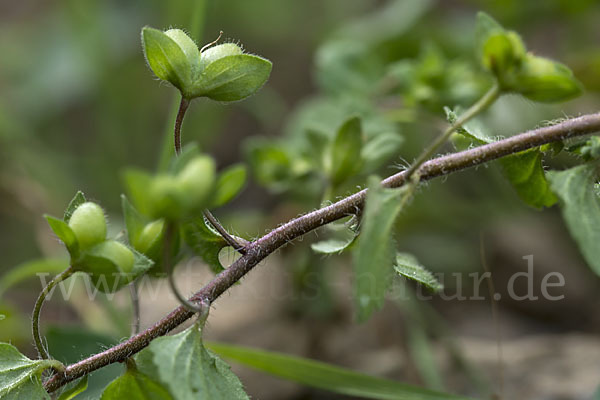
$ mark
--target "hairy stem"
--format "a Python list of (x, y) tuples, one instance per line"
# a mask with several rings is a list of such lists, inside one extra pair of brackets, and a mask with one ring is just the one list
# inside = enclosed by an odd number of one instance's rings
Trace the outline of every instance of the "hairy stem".
[(205, 307), (203, 305), (197, 306), (191, 302), (184, 296), (180, 292), (177, 287), (174, 278), (174, 269), (175, 265), (172, 265), (171, 255), (172, 251), (172, 243), (175, 231), (175, 225), (172, 223), (168, 223), (167, 225), (163, 243), (163, 264), (164, 270), (167, 275), (169, 284), (171, 291), (186, 310), (193, 313), (199, 312), (199, 313), (203, 312)]
[[(191, 297), (189, 301), (211, 304), (260, 262), (280, 247), (313, 230), (361, 210), (367, 193), (365, 189), (330, 205), (299, 217), (281, 226), (246, 246), (246, 253)], [(419, 170), (420, 180), (428, 180), (485, 163), (509, 155), (548, 143), (600, 131), (600, 112), (568, 120), (555, 125), (539, 128), (505, 139), (468, 150), (436, 158), (422, 164)], [(112, 363), (120, 362), (143, 349), (155, 338), (167, 334), (195, 314), (180, 306), (149, 328), (137, 335), (113, 347), (67, 367), (64, 373), (56, 374), (46, 383), (45, 388), (50, 392), (86, 374)], [(382, 183), (386, 187), (394, 188), (403, 186), (407, 181), (407, 170), (386, 178)]]
[(181, 129), (184, 117), (189, 106), (189, 100), (182, 96), (176, 118), (174, 129), (174, 146), (176, 155), (179, 155), (181, 152)]
[(216, 217), (208, 210), (204, 210), (204, 216), (215, 229), (232, 248), (239, 253), (243, 255), (246, 254), (245, 245), (240, 243), (237, 239), (228, 233), (226, 229), (222, 226)]
[(50, 359), (50, 356), (44, 345), (43, 339), (41, 335), (39, 327), (40, 325), (40, 316), (43, 305), (47, 296), (56, 285), (70, 277), (74, 272), (72, 266), (69, 266), (66, 270), (55, 276), (43, 289), (39, 295), (34, 307), (32, 318), (32, 332), (35, 344), (40, 358), (45, 359)]
[(131, 336), (138, 334), (140, 330), (140, 304), (138, 290), (137, 286), (137, 282), (132, 282), (129, 286), (132, 305), (132, 315), (133, 313), (132, 319), (133, 319), (131, 327)]
[(408, 180), (417, 172), (424, 162), (432, 156), (450, 137), (456, 130), (492, 105), (499, 96), (500, 94), (500, 87), (496, 81), (491, 88), (485, 93), (483, 97), (479, 100), (465, 112), (439, 136), (420, 154), (412, 165), (408, 169), (406, 173), (405, 179)]

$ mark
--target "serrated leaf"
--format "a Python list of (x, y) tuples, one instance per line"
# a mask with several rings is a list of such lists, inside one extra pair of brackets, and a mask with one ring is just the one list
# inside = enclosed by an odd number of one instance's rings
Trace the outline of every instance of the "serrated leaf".
[(125, 195), (121, 195), (121, 202), (124, 219), (127, 232), (128, 240), (130, 244), (136, 243), (138, 237), (141, 232), (145, 226), (147, 221), (136, 209), (127, 198)]
[(420, 283), (424, 285), (433, 292), (439, 291), (442, 287), (441, 283), (434, 277), (432, 273), (419, 263), (417, 259), (412, 254), (398, 252), (396, 255), (396, 261), (394, 267), (395, 271), (402, 276)]
[[(503, 173), (515, 189), (522, 201), (531, 206), (537, 208), (549, 207), (556, 203), (556, 197), (552, 192), (544, 172), (543, 163), (543, 155), (539, 148), (534, 148), (501, 158), (498, 162), (502, 168)], [(457, 133), (471, 140), (473, 144), (480, 145), (491, 143), (496, 141), (485, 132), (485, 128), (476, 120), (472, 120), (467, 123), (457, 130)], [(446, 107), (445, 110), (449, 123), (454, 123), (457, 118), (457, 113)]]
[(438, 392), (387, 379), (371, 376), (336, 366), (317, 361), (279, 353), (219, 343), (209, 343), (208, 347), (218, 354), (248, 367), (259, 370), (278, 377), (305, 385), (349, 396), (373, 399), (402, 400), (467, 400), (467, 398)]
[(204, 96), (217, 101), (223, 101), (228, 102), (241, 100), (253, 94), (257, 91), (265, 84), (269, 77), (272, 67), (272, 63), (264, 58), (247, 54), (239, 54), (220, 58), (208, 65), (202, 72), (192, 91), (192, 96), (197, 97)]
[(50, 397), (43, 387), (41, 380), (41, 373), (48, 368), (62, 366), (61, 363), (55, 360), (31, 360), (19, 352), (17, 348), (7, 343), (0, 343), (0, 398), (4, 400), (43, 399), (50, 399)]
[(600, 198), (597, 188), (597, 167), (593, 164), (585, 164), (563, 171), (552, 171), (547, 173), (552, 189), (559, 198), (563, 217), (571, 235), (576, 242), (583, 256), (593, 271), (600, 276), (600, 218)]
[(59, 219), (48, 215), (44, 215), (44, 216), (52, 230), (56, 235), (65, 245), (72, 256), (76, 255), (78, 250), (78, 242), (74, 232), (65, 221)]
[(338, 130), (330, 148), (329, 155), (326, 159), (326, 168), (333, 185), (338, 185), (355, 174), (360, 170), (360, 155), (363, 143), (361, 121), (359, 117), (351, 117), (343, 123)]
[(82, 393), (87, 390), (88, 384), (88, 375), (86, 375), (80, 379), (76, 385), (61, 393), (57, 400), (72, 400), (78, 395)]
[(226, 363), (205, 348), (202, 342), (201, 330), (195, 325), (176, 335), (157, 338), (150, 344), (148, 348), (140, 353), (137, 358), (139, 370), (159, 382), (166, 387), (175, 399), (180, 400), (224, 400), (249, 399), (244, 391), (241, 383)]
[(220, 174), (217, 180), (214, 196), (210, 207), (219, 207), (229, 202), (238, 195), (245, 185), (247, 173), (246, 167), (241, 164), (237, 164), (226, 169)]
[(220, 272), (224, 269), (219, 260), (219, 252), (228, 245), (221, 235), (217, 234), (207, 226), (207, 221), (202, 217), (185, 224), (183, 227), (184, 240), (196, 255), (200, 256), (208, 265), (214, 273)]
[(145, 26), (142, 30), (142, 43), (145, 57), (154, 74), (161, 79), (169, 82), (174, 86), (181, 90), (184, 97), (189, 97), (188, 91), (191, 86), (191, 72), (192, 68), (186, 56), (180, 46), (170, 37), (162, 31)]
[(73, 213), (79, 206), (87, 201), (83, 193), (84, 192), (78, 191), (71, 201), (70, 202), (65, 211), (63, 219), (66, 223), (68, 223)]
[(368, 190), (361, 229), (361, 233), (354, 251), (353, 257), (354, 271), (354, 294), (357, 307), (357, 319), (361, 322), (366, 320), (376, 310), (383, 306), (385, 294), (389, 286), (393, 272), (394, 252), (392, 242), (392, 228), (395, 220), (401, 208), (401, 198), (405, 192), (401, 189), (387, 189), (381, 186), (379, 178), (373, 176), (368, 179)]
[(123, 399), (138, 400), (173, 400), (173, 398), (164, 386), (154, 380), (150, 377), (134, 369), (130, 369), (123, 374), (108, 385), (102, 394), (101, 400), (119, 400)]
[(40, 273), (44, 273), (57, 274), (65, 270), (69, 265), (68, 260), (56, 258), (43, 258), (25, 262), (11, 269), (2, 276), (0, 280), (0, 299), (6, 290), (15, 285), (25, 280), (33, 277)]

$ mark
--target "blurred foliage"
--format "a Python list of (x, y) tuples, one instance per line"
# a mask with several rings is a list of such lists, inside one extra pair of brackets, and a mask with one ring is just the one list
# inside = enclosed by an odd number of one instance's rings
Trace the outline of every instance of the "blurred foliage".
[[(505, 96), (477, 121), (487, 126), (490, 138), (512, 135), (547, 120), (598, 110), (600, 103), (600, 49), (598, 45), (600, 4), (592, 0), (550, 0), (542, 2), (456, 0), (398, 0), (378, 1), (342, 0), (287, 2), (256, 0), (213, 1), (205, 10), (199, 10), (195, 29), (189, 22), (193, 1), (134, 1), (66, 0), (48, 3), (26, 0), (0, 4), (0, 221), (0, 276), (12, 266), (40, 256), (65, 256), (41, 218), (42, 212), (57, 215), (75, 191), (82, 190), (116, 217), (108, 230), (115, 234), (124, 227), (118, 221), (122, 183), (116, 178), (126, 167), (158, 170), (164, 141), (170, 141), (175, 92), (151, 81), (153, 75), (144, 62), (138, 35), (143, 25), (202, 32), (194, 38), (199, 45), (213, 40), (221, 29), (229, 40), (243, 40), (246, 52), (262, 54), (274, 63), (271, 79), (262, 91), (245, 102), (225, 106), (196, 99), (183, 126), (183, 143), (198, 142), (203, 152), (215, 155), (219, 171), (243, 159), (250, 165), (250, 183), (233, 204), (220, 210), (243, 233), (253, 236), (270, 226), (365, 186), (369, 174), (388, 175), (407, 165), (445, 124), (444, 107), (467, 107), (492, 84), (478, 63), (474, 48), (474, 15), (480, 8), (492, 15), (508, 29), (518, 31), (530, 51), (568, 64), (586, 89), (583, 98), (559, 105), (539, 105), (515, 96)], [(510, 187), (497, 168), (483, 168), (426, 184), (401, 214), (394, 231), (401, 250), (417, 254), (420, 263), (435, 271), (461, 271), (479, 269), (477, 231), (500, 219), (534, 212), (519, 201), (519, 193)], [(294, 305), (293, 309), (311, 317), (326, 317), (334, 311), (323, 266), (331, 261), (309, 252), (305, 249), (284, 249), (292, 254), (293, 289), (300, 293), (311, 290), (320, 294), (311, 304)], [(26, 320), (3, 296), (0, 311), (3, 319), (0, 339), (25, 342)], [(330, 252), (352, 243), (353, 232), (343, 224), (325, 228), (325, 238), (335, 241), (320, 247)], [(430, 354), (418, 324), (410, 335), (423, 365), (427, 365)], [(571, 167), (575, 160), (565, 156), (547, 162), (536, 152), (535, 166)], [(353, 173), (331, 167), (349, 150), (355, 160), (341, 160)], [(194, 233), (215, 237), (200, 220)], [(340, 148), (338, 137), (352, 137), (351, 149)], [(423, 377), (432, 386), (440, 386), (439, 378), (433, 375)], [(534, 214), (540, 220), (552, 218), (552, 212)], [(61, 338), (70, 337), (68, 332), (49, 332)], [(57, 352), (77, 358), (83, 354), (72, 355), (66, 348)], [(221, 268), (219, 260), (210, 259), (214, 268)], [(591, 143), (585, 154), (597, 154)], [(243, 175), (240, 168), (228, 172)], [(227, 190), (235, 193), (241, 184)], [(201, 25), (202, 12), (208, 17)]]

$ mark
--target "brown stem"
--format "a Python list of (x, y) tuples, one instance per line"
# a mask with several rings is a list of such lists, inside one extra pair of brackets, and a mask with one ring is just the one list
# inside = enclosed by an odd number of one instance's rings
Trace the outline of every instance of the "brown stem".
[[(365, 189), (328, 206), (299, 217), (281, 226), (246, 246), (246, 253), (218, 275), (189, 299), (193, 302), (201, 302), (210, 304), (233, 285), (262, 260), (283, 245), (315, 229), (347, 216), (355, 213), (362, 208), (367, 193)], [(555, 125), (536, 129), (509, 138), (468, 150), (436, 158), (423, 164), (419, 170), (420, 178), (423, 181), (482, 164), (501, 157), (519, 152), (548, 143), (600, 131), (600, 112), (568, 120)], [(67, 367), (64, 373), (54, 375), (45, 385), (47, 391), (52, 392), (69, 382), (109, 364), (122, 361), (146, 347), (154, 338), (165, 335), (195, 314), (180, 306), (152, 326), (134, 337), (113, 347)], [(382, 184), (387, 187), (393, 188), (403, 186), (406, 181), (405, 172), (400, 172), (385, 179)]]
[(215, 216), (207, 209), (203, 211), (205, 217), (214, 228), (233, 249), (239, 253), (243, 255), (246, 253), (245, 244), (241, 244), (238, 239), (235, 238), (227, 232), (227, 230), (223, 227)]
[(189, 106), (189, 100), (182, 96), (178, 112), (176, 118), (174, 130), (174, 146), (176, 155), (179, 155), (181, 152), (181, 128), (184, 117), (187, 110)]

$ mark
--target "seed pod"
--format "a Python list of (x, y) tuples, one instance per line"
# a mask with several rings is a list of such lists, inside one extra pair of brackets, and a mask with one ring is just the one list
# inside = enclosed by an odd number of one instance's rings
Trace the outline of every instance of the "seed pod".
[(106, 220), (102, 208), (94, 202), (85, 202), (78, 207), (72, 214), (68, 224), (73, 231), (78, 242), (79, 248), (83, 250), (92, 246), (105, 240), (107, 232)]

